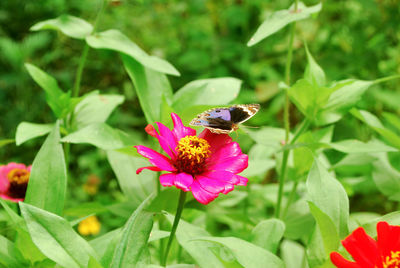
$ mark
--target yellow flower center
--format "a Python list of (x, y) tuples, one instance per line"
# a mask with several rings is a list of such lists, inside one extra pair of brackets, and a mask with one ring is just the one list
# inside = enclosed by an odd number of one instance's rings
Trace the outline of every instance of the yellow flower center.
[(7, 175), (7, 177), (10, 183), (23, 184), (27, 184), (30, 174), (29, 170), (16, 168), (17, 169), (12, 169)]
[(209, 143), (205, 139), (199, 138), (195, 136), (187, 136), (181, 139), (180, 139), (176, 148), (178, 156), (175, 166), (178, 170), (192, 175), (199, 174), (203, 172), (205, 168), (205, 162), (211, 153)]
[(25, 196), (26, 191), (28, 182), (29, 180), (30, 174), (29, 170), (16, 168), (17, 169), (12, 169), (7, 175), (8, 181), (9, 179), (10, 185), (7, 193), (10, 197), (17, 198), (24, 198)]
[(400, 268), (400, 251), (392, 252), (394, 251), (392, 251), (390, 256), (386, 256), (382, 263), (383, 267), (384, 268)]

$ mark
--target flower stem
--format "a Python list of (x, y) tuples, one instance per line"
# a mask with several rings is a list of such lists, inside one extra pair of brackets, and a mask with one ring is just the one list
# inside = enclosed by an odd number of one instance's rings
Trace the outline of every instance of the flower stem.
[(180, 220), (184, 205), (186, 197), (186, 192), (185, 192), (181, 190), (178, 203), (176, 214), (174, 220), (169, 238), (165, 252), (163, 260), (161, 265), (164, 266), (166, 266), (167, 260), (171, 245), (177, 229), (179, 221)]
[[(289, 148), (288, 150), (284, 150), (283, 155), (281, 168), (279, 184), (278, 193), (278, 197), (275, 211), (275, 215), (276, 219), (281, 217), (280, 213), (283, 194), (283, 190), (286, 177), (286, 172), (288, 159), (290, 151)], [(306, 118), (299, 129), (297, 131), (292, 139), (289, 144), (290, 145), (294, 144), (295, 142), (300, 136), (303, 133), (307, 130), (311, 122)]]
[[(289, 150), (285, 150), (283, 153), (282, 163), (280, 177), (279, 182), (279, 186), (278, 197), (275, 212), (275, 217), (279, 218), (280, 214), (280, 209), (286, 173), (287, 162), (289, 154)], [(289, 44), (286, 62), (285, 69), (285, 82), (287, 86), (290, 86), (290, 77), (291, 67), (293, 56), (293, 47), (295, 31), (296, 22), (293, 22), (290, 27), (290, 31)], [(290, 120), (289, 105), (290, 105), (288, 93), (286, 92), (285, 96), (284, 111), (285, 140), (286, 145), (288, 143), (290, 134)], [(294, 8), (296, 13), (298, 5), (298, 0), (295, 0)]]
[(400, 77), (399, 73), (398, 75), (394, 75), (386, 77), (380, 78), (381, 79), (376, 79), (374, 82), (374, 84), (376, 84), (392, 80), (400, 78)]

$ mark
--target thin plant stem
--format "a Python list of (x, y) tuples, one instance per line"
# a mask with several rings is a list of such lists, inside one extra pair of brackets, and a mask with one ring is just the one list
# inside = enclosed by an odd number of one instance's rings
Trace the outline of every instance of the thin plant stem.
[(381, 79), (377, 79), (372, 83), (376, 84), (392, 80), (400, 78), (400, 77), (399, 73), (398, 75), (394, 75), (386, 77), (380, 78)]
[(166, 248), (163, 260), (161, 265), (164, 266), (166, 266), (168, 256), (172, 243), (174, 237), (180, 220), (184, 205), (186, 197), (186, 192), (185, 192), (181, 190), (178, 203), (176, 214), (174, 220), (169, 238)]
[(287, 214), (290, 204), (293, 202), (298, 185), (299, 181), (300, 180), (296, 180), (293, 185), (291, 192), (290, 192), (288, 200), (282, 214), (282, 218), (286, 218), (285, 217)]
[[(278, 197), (275, 212), (275, 217), (280, 219), (281, 215), (280, 213), (283, 194), (284, 183), (286, 178), (286, 172), (288, 159), (290, 151), (291, 150), (284, 150), (283, 154), (280, 177), (279, 184), (278, 193)], [(310, 120), (306, 119), (305, 120), (292, 139), (289, 144), (290, 145), (294, 144), (295, 142), (300, 136), (303, 133), (307, 130), (310, 124)]]
[[(279, 186), (277, 202), (275, 212), (275, 217), (279, 218), (280, 214), (280, 210), (286, 173), (287, 164), (289, 153), (286, 149), (283, 153), (282, 163), (279, 182)], [(285, 81), (288, 87), (290, 85), (290, 77), (291, 67), (293, 56), (293, 47), (296, 23), (294, 21), (290, 27), (290, 31), (289, 44), (286, 62), (285, 69)], [(288, 93), (286, 92), (285, 96), (284, 111), (285, 140), (286, 145), (288, 143), (290, 134), (290, 114), (289, 107), (290, 105)], [(295, 1), (294, 11), (296, 12), (298, 5), (298, 0)]]

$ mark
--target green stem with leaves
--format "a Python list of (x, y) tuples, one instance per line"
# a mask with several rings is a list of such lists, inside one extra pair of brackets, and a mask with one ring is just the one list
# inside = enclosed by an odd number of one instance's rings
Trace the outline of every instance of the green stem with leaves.
[(181, 190), (178, 203), (176, 214), (174, 220), (170, 234), (166, 248), (163, 260), (161, 264), (162, 266), (166, 266), (168, 256), (173, 240), (174, 237), (179, 223), (183, 209), (186, 198), (186, 195), (187, 193)]

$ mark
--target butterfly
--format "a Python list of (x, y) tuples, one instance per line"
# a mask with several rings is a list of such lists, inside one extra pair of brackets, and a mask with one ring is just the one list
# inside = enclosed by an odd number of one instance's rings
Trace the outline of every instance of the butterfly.
[(238, 129), (240, 124), (248, 120), (258, 112), (260, 108), (260, 104), (240, 104), (228, 107), (220, 108), (214, 108), (206, 111), (200, 114), (190, 122), (190, 125), (195, 126), (202, 126), (210, 130), (211, 132), (219, 134), (227, 134)]

